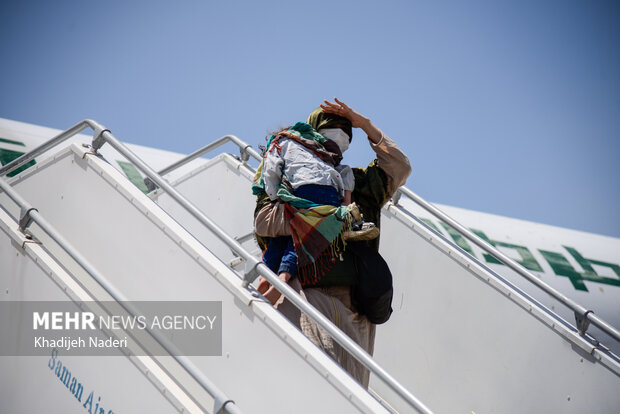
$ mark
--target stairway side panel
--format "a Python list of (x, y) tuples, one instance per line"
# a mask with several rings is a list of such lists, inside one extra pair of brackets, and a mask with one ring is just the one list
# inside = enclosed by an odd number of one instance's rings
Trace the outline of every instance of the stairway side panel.
[[(92, 391), (92, 411), (97, 402), (107, 411), (120, 412), (139, 412), (168, 413), (177, 412), (174, 407), (125, 356), (91, 357), (65, 357), (61, 349), (57, 356), (0, 356), (0, 364), (3, 368), (3, 373), (0, 377), (0, 411), (10, 413), (56, 412), (81, 414), (90, 404), (87, 399)], [(68, 301), (67, 297), (43, 270), (36, 265), (30, 257), (26, 256), (21, 248), (15, 246), (4, 232), (0, 231), (0, 271), (1, 301)], [(56, 376), (55, 370), (59, 361), (71, 371), (72, 376), (79, 380), (83, 387), (83, 391), (79, 397), (74, 396), (61, 380)], [(122, 377), (123, 381), (115, 380)]]
[[(620, 383), (619, 377), (572, 344), (496, 290), (480, 280), (468, 270), (397, 220), (388, 211), (382, 218), (381, 252), (390, 265), (394, 278), (394, 313), (387, 323), (378, 327), (375, 356), (381, 364), (438, 412), (468, 411), (513, 413), (522, 412), (611, 412), (620, 402), (620, 398), (615, 391)], [(373, 387), (382, 388), (381, 384), (373, 383)]]
[[(219, 388), (236, 401), (240, 407), (262, 412), (275, 406), (265, 395), (278, 395), (276, 409), (282, 412), (298, 412), (300, 403), (297, 391), (301, 383), (324, 397), (305, 401), (302, 408), (308, 412), (319, 412), (329, 409), (348, 411), (352, 409), (346, 397), (336, 390), (289, 345), (273, 334), (251, 310), (245, 302), (236, 297), (225, 287), (226, 283), (241, 283), (220, 261), (190, 236), (145, 195), (105, 162), (88, 155), (83, 160), (78, 150), (74, 148), (47, 165), (41, 163), (40, 167), (22, 175), (27, 178), (14, 183), (16, 189), (31, 203), (113, 284), (130, 300), (208, 300), (223, 301), (223, 357), (194, 357), (195, 362)], [(192, 256), (188, 251), (200, 251), (202, 259)], [(278, 355), (277, 363), (273, 363), (273, 355)], [(37, 234), (43, 241), (47, 240), (43, 234)], [(225, 275), (218, 281), (214, 275)]]

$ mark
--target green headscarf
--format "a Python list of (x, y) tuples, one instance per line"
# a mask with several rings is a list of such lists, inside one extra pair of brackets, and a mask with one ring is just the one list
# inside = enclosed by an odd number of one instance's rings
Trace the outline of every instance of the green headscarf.
[(352, 127), (351, 123), (348, 119), (335, 114), (325, 113), (322, 108), (319, 107), (312, 112), (307, 119), (307, 123), (311, 125), (316, 130), (328, 128), (341, 128), (349, 137), (350, 142), (352, 138)]

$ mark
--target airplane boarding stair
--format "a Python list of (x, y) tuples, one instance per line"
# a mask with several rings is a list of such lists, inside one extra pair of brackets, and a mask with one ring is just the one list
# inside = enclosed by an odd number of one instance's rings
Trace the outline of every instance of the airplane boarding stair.
[[(252, 289), (243, 288), (244, 281), (128, 180), (126, 177), (88, 148), (75, 143), (10, 179), (10, 187), (4, 183), (0, 203), (7, 214), (6, 222), (17, 226), (17, 220), (28, 217), (29, 209), (17, 204), (15, 198), (26, 200), (96, 271), (86, 271), (36, 222), (27, 227), (64, 279), (72, 279), (87, 292), (73, 293), (68, 289), (71, 297), (87, 294), (98, 300), (109, 299), (98, 285), (103, 281), (125, 301), (222, 301), (223, 336), (222, 357), (191, 357), (189, 367), (182, 366), (192, 374), (192, 366), (220, 391), (212, 393), (224, 395), (235, 404), (228, 404), (222, 412), (233, 412), (239, 406), (244, 412), (385, 412), (387, 410)], [(10, 401), (15, 412), (30, 412), (60, 398), (59, 409), (65, 412), (83, 412), (72, 394), (62, 390), (66, 387), (50, 374), (41, 389), (41, 400), (26, 397), (34, 391), (29, 385), (31, 375), (41, 376), (50, 373), (46, 364), (50, 358), (4, 357), (20, 374), (21, 381), (4, 376), (3, 399)], [(25, 260), (33, 257), (8, 241), (2, 251), (18, 258), (2, 262), (4, 283), (16, 287), (7, 290), (7, 300), (58, 300), (65, 289), (60, 290), (50, 283), (25, 284), (24, 280), (49, 274), (56, 281), (60, 274), (49, 273)], [(92, 366), (104, 360), (83, 357), (66, 358), (75, 375), (82, 373), (82, 378), (101, 378), (97, 387), (115, 411), (141, 412), (125, 402), (143, 398), (126, 390), (119, 392), (120, 384), (113, 380), (120, 371), (113, 371), (114, 367), (97, 371)], [(194, 388), (180, 384), (182, 395), (174, 400), (176, 407), (192, 412), (192, 403), (211, 413), (219, 401), (205, 403), (195, 395)], [(252, 269), (277, 285), (280, 280), (256, 259)], [(423, 412), (430, 412), (405, 389), (399, 391)], [(168, 370), (166, 384), (180, 382), (175, 376), (180, 368)], [(151, 412), (171, 412), (170, 406), (155, 404)], [(107, 135), (109, 142), (115, 138), (102, 128), (96, 129), (96, 138)], [(151, 375), (131, 383), (140, 391)], [(379, 366), (373, 371), (392, 381), (394, 389), (399, 387)], [(302, 390), (307, 388), (321, 398), (309, 398)], [(172, 398), (166, 386), (160, 388), (167, 398)], [(156, 361), (164, 369), (170, 361)], [(306, 313), (314, 311), (304, 302)], [(28, 273), (19, 270), (22, 265), (28, 267)], [(340, 340), (356, 346), (346, 337)], [(377, 365), (366, 355), (369, 365)], [(5, 226), (10, 235), (11, 224)]]
[[(120, 409), (131, 412), (170, 412), (175, 410), (196, 413), (205, 411), (214, 413), (226, 404), (226, 412), (241, 412), (230, 403), (228, 398), (188, 361), (175, 361), (171, 358), (146, 357), (143, 350), (132, 349), (137, 352), (126, 359), (115, 356), (84, 357), (63, 355), (61, 349), (49, 356), (25, 356), (16, 350), (27, 346), (19, 328), (3, 332), (1, 344), (3, 351), (1, 359), (6, 373), (2, 376), (3, 406), (5, 412), (33, 412), (46, 410), (53, 406), (53, 412), (77, 412), (82, 408), (89, 410), (106, 407), (104, 413)], [(95, 300), (126, 300), (78, 253), (70, 245), (46, 220), (34, 211), (29, 212), (39, 226), (55, 238), (44, 244), (24, 228), (25, 222), (16, 222), (5, 210), (0, 210), (0, 227), (9, 239), (2, 239), (3, 280), (6, 296), (1, 304), (6, 304), (10, 301), (33, 301), (29, 303), (73, 300), (70, 311), (95, 311)], [(97, 279), (83, 275), (76, 277), (65, 269), (70, 262), (65, 259), (62, 265), (47, 250), (55, 240), (76, 254), (77, 260), (91, 270)], [(3, 327), (8, 327), (12, 319), (29, 316), (10, 306), (2, 308)], [(29, 209), (28, 204), (4, 182), (0, 181), (4, 191), (11, 192), (11, 198)], [(18, 357), (9, 357), (11, 351), (5, 348), (11, 348)], [(77, 379), (79, 385), (77, 390), (71, 381)], [(111, 378), (122, 378), (123, 382), (115, 382)], [(87, 387), (92, 387), (89, 396)]]
[[(0, 197), (2, 228), (7, 237), (3, 240), (1, 272), (7, 288), (6, 300), (60, 300), (66, 292), (71, 298), (125, 298), (129, 300), (222, 300), (223, 337), (222, 357), (195, 357), (179, 361), (169, 357), (147, 358), (70, 357), (69, 362), (100, 389), (123, 412), (135, 412), (142, 396), (135, 398), (111, 379), (118, 373), (132, 379), (154, 412), (205, 410), (210, 413), (215, 405), (234, 399), (225, 409), (255, 412), (430, 412), (426, 406), (435, 412), (613, 412), (620, 402), (620, 362), (616, 356), (535, 299), (420, 221), (396, 199), (385, 207), (381, 224), (381, 251), (394, 274), (394, 312), (389, 322), (378, 327), (374, 357), (370, 358), (312, 310), (255, 258), (260, 254), (251, 236), (254, 199), (249, 188), (254, 171), (246, 160), (257, 153), (234, 137), (227, 137), (242, 148), (240, 159), (224, 153), (207, 161), (194, 159), (213, 148), (202, 149), (161, 174), (183, 165), (188, 171), (168, 184), (116, 141), (108, 131), (94, 123), (94, 147), (110, 143), (149, 178), (152, 191), (147, 196), (90, 148), (74, 144), (8, 180), (13, 190), (34, 207), (96, 270), (107, 290), (34, 222), (27, 228), (41, 244), (26, 242), (23, 233), (15, 230), (24, 211), (3, 192)], [(334, 335), (337, 340), (371, 369), (370, 393), (364, 390), (247, 285), (259, 274), (265, 276)], [(2, 380), (3, 399), (12, 401), (14, 411), (33, 411), (45, 405), (25, 397), (34, 387), (48, 399), (60, 400), (65, 412), (83, 411), (70, 394), (59, 396), (61, 384), (47, 369), (47, 357), (1, 357), (19, 376)], [(592, 323), (605, 327), (603, 321), (589, 314)], [(155, 375), (142, 375), (153, 366)], [(28, 386), (33, 375), (40, 382)]]
[[(579, 335), (578, 329), (543, 305), (540, 301), (466, 252), (421, 221), (397, 199), (384, 208), (381, 225), (381, 252), (391, 267), (395, 286), (392, 318), (387, 323), (378, 327), (374, 358), (433, 409), (439, 412), (466, 410), (477, 412), (514, 412), (516, 408), (532, 412), (573, 411), (611, 412), (620, 400), (613, 390), (620, 386), (620, 360), (603, 345), (618, 344), (618, 330), (607, 326), (616, 337), (605, 335), (602, 347), (592, 337)], [(237, 142), (241, 150), (241, 157), (222, 154), (172, 180), (171, 184), (239, 240), (247, 240), (252, 228), (251, 220), (254, 200), (249, 188), (255, 170), (246, 162), (250, 154), (257, 159), (261, 157), (249, 151), (243, 142)], [(202, 241), (211, 245), (215, 241), (210, 234), (202, 232), (194, 219), (181, 211), (166, 193), (156, 189), (149, 195)], [(400, 412), (408, 411), (383, 384), (371, 375), (371, 389), (385, 398)], [(210, 150), (208, 146), (160, 172), (168, 173)], [(236, 255), (224, 246), (219, 246), (218, 256), (234, 266)], [(413, 199), (420, 198), (404, 187), (399, 191)], [(433, 210), (444, 221), (451, 223), (450, 218)], [(484, 246), (499, 256), (503, 255), (491, 246)], [(587, 310), (571, 302), (577, 312)], [(598, 384), (590, 389), (584, 390), (584, 384)], [(554, 293), (550, 287), (544, 294)]]

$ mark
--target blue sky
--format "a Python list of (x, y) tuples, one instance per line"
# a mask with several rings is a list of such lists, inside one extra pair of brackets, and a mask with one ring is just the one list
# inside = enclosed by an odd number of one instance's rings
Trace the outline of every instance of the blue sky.
[[(368, 116), (406, 151), (414, 167), (407, 186), (429, 201), (607, 235), (620, 237), (619, 203), (620, 199), (620, 7), (612, 1), (342, 1), (284, 2), (196, 1), (161, 2), (115, 1), (8, 1), (0, 4), (0, 51), (4, 60), (0, 68), (0, 117), (63, 129), (89, 117), (107, 126), (122, 141), (187, 153), (223, 135), (234, 134), (256, 147), (269, 130), (301, 120), (324, 99), (336, 96)], [(373, 154), (360, 130), (344, 158), (350, 165), (367, 165)]]

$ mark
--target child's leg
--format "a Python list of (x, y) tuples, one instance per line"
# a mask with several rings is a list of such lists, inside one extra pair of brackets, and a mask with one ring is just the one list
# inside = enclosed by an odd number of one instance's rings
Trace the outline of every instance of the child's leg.
[[(277, 273), (282, 281), (287, 282), (297, 274), (297, 257), (295, 251), (292, 237), (288, 237), (288, 241), (282, 252), (281, 261)], [(274, 305), (282, 294), (273, 286), (271, 286), (262, 294)]]
[[(277, 272), (282, 258), (286, 240), (289, 237), (274, 237), (269, 239), (267, 247), (263, 255), (263, 261), (272, 272)], [(270, 284), (262, 277), (260, 277), (257, 289), (263, 295), (270, 288)]]
[(269, 243), (265, 252), (263, 256), (263, 261), (273, 272), (277, 273), (281, 263), (283, 255), (288, 244), (288, 239), (292, 240), (291, 236), (283, 236), (281, 237), (275, 237), (270, 239)]
[[(278, 275), (282, 260), (290, 240), (292, 243), (292, 238), (289, 236), (283, 236), (281, 237), (275, 237), (270, 239), (263, 257), (263, 261), (271, 271), (272, 271)], [(261, 277), (257, 286), (257, 290), (263, 295), (271, 286), (266, 280)]]
[(288, 241), (286, 245), (283, 250), (282, 255), (281, 262), (278, 271), (278, 275), (284, 272), (289, 273), (291, 277), (295, 277), (297, 273), (297, 258), (292, 237), (288, 237)]

